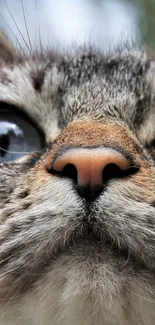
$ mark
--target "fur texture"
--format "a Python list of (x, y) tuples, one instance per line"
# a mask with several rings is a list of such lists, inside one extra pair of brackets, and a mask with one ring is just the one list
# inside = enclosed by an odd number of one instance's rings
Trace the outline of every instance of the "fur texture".
[[(28, 154), (25, 158), (8, 163), (0, 164), (0, 321), (1, 325), (132, 325), (153, 325), (155, 320), (155, 175), (153, 142), (155, 135), (155, 62), (144, 53), (139, 51), (117, 51), (113, 54), (106, 55), (95, 50), (81, 50), (71, 55), (40, 55), (24, 58), (14, 54), (9, 62), (9, 47), (3, 43), (0, 62), (0, 108), (7, 104), (13, 111), (24, 112), (37, 126), (44, 135), (44, 149), (37, 154)], [(93, 202), (88, 202), (79, 196), (74, 183), (71, 178), (55, 176), (49, 168), (55, 156), (67, 147), (82, 147), (107, 146), (128, 153), (137, 171), (133, 174), (123, 178), (110, 178), (100, 196)]]

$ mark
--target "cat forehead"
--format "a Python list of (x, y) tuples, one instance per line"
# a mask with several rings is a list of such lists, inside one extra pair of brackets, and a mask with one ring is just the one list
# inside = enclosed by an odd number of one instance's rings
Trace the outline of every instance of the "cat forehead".
[(54, 60), (48, 57), (33, 59), (26, 59), (19, 64), (1, 67), (0, 76), (0, 100), (17, 106), (24, 110), (39, 123), (42, 128), (51, 129), (53, 123), (57, 123), (58, 116), (62, 123), (68, 123), (77, 118), (81, 118), (87, 116), (98, 118), (104, 114), (116, 117), (120, 117), (129, 123), (136, 118), (136, 112), (140, 101), (142, 102), (145, 96), (145, 89), (144, 80), (150, 67), (150, 63), (145, 54), (137, 51), (127, 51), (112, 55), (102, 55), (104, 54), (90, 51), (85, 53), (78, 53), (71, 56), (61, 57)]

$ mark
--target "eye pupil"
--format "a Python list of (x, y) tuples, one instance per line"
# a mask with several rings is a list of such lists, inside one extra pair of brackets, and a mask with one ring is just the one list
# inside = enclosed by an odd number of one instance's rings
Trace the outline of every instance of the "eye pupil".
[(3, 157), (5, 156), (6, 152), (8, 149), (10, 144), (9, 137), (8, 135), (4, 134), (3, 133), (0, 137), (0, 156)]

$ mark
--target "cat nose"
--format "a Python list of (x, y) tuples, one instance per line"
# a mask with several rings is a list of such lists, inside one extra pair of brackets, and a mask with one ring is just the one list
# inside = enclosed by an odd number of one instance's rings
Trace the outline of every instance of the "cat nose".
[(65, 177), (71, 178), (77, 186), (78, 193), (84, 198), (88, 200), (92, 200), (96, 199), (101, 192), (106, 183), (109, 179), (119, 177), (123, 177), (126, 175), (126, 171), (130, 169), (130, 163), (125, 155), (114, 149), (103, 147), (96, 148), (78, 148), (68, 149), (58, 155), (54, 160), (52, 166), (52, 170), (62, 176)]

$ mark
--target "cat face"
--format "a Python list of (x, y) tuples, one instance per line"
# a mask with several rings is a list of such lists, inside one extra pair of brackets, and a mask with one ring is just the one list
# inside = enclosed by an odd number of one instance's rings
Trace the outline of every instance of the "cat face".
[[(28, 324), (69, 324), (84, 325), (153, 324), (155, 317), (153, 308), (155, 285), (154, 276), (155, 258), (155, 176), (153, 140), (155, 136), (154, 119), (154, 77), (155, 63), (143, 53), (132, 51), (124, 51), (106, 55), (91, 49), (77, 52), (71, 55), (50, 55), (22, 58), (4, 45), (0, 71), (0, 107), (1, 145), (6, 151), (1, 150), (0, 179), (0, 300), (5, 312), (0, 319), (8, 324)], [(10, 140), (11, 135), (7, 132), (5, 139), (2, 127), (4, 121), (13, 123), (16, 128), (15, 139)], [(21, 151), (31, 151), (26, 154), (8, 154), (11, 150), (10, 141), (18, 141)], [(20, 318), (15, 317), (17, 309)]]

